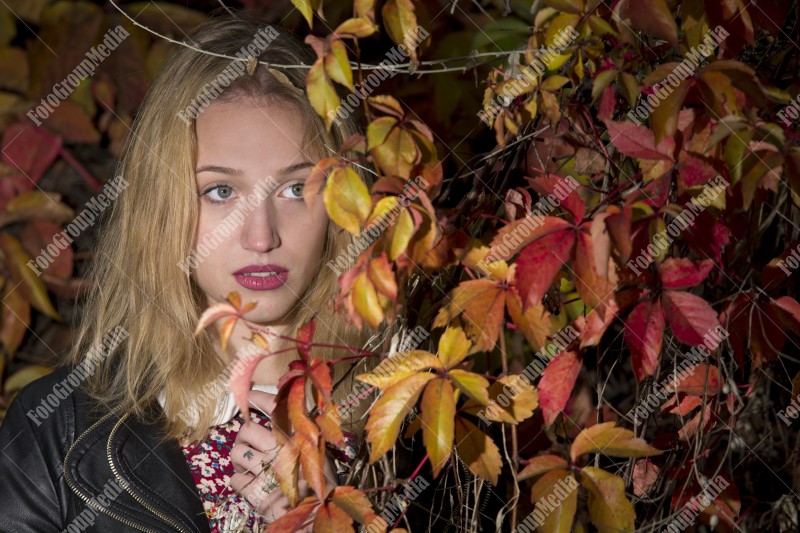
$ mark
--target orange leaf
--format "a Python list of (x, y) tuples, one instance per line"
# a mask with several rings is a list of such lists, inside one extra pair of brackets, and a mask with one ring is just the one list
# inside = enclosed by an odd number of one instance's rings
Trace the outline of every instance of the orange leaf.
[(307, 498), (299, 506), (289, 511), (267, 526), (266, 533), (293, 533), (299, 530), (317, 506), (319, 502), (314, 498)]
[(448, 379), (439, 378), (428, 383), (422, 396), (420, 417), (423, 435), (423, 441), (434, 472), (434, 477), (437, 477), (449, 458), (453, 447), (454, 422), (456, 402), (454, 390)]
[(469, 421), (461, 417), (456, 417), (455, 422), (456, 451), (472, 473), (496, 486), (502, 464), (502, 460), (499, 449), (491, 438), (482, 432), (479, 428)]
[(297, 434), (286, 444), (281, 447), (273, 464), (273, 469), (281, 490), (288, 498), (290, 505), (295, 506), (299, 498), (298, 485), (301, 447), (298, 443), (302, 441), (302, 436)]
[(295, 431), (303, 435), (305, 439), (311, 442), (316, 442), (319, 436), (319, 429), (306, 415), (305, 384), (305, 380), (301, 378), (296, 378), (291, 383), (288, 395), (288, 414)]
[(310, 367), (308, 371), (308, 375), (315, 387), (322, 395), (317, 404), (318, 408), (322, 410), (322, 405), (330, 400), (332, 389), (332, 379), (329, 364), (320, 358), (316, 358), (311, 361)]
[(320, 439), (310, 441), (306, 439), (300, 439), (300, 460), (303, 477), (314, 491), (320, 501), (324, 500), (327, 494), (325, 464), (326, 466), (326, 450), (324, 442)]
[(519, 295), (516, 290), (511, 290), (507, 292), (506, 303), (510, 317), (514, 324), (518, 326), (532, 347), (537, 351), (544, 347), (547, 341), (547, 337), (550, 332), (551, 326), (550, 316), (543, 305), (539, 303), (528, 306), (525, 312), (522, 311), (523, 303)]
[(356, 533), (352, 526), (352, 518), (343, 510), (332, 504), (322, 504), (317, 511), (314, 521), (313, 529), (315, 533)]
[(344, 510), (355, 520), (362, 524), (367, 522), (371, 516), (375, 514), (371, 503), (364, 493), (353, 487), (347, 486), (339, 486), (334, 489), (331, 498), (331, 502)]
[(320, 429), (322, 435), (325, 440), (341, 448), (346, 445), (341, 427), (341, 419), (336, 404), (328, 401), (323, 408), (322, 413), (315, 418), (315, 422)]
[(239, 312), (235, 306), (228, 302), (219, 302), (221, 303), (214, 304), (206, 309), (201, 316), (197, 326), (194, 332), (194, 336), (196, 336), (203, 330), (220, 319), (231, 316), (238, 316)]
[(634, 458), (658, 455), (663, 452), (651, 446), (642, 439), (636, 438), (631, 430), (615, 426), (615, 422), (598, 423), (584, 430), (575, 438), (570, 451), (572, 461), (576, 462), (581, 455), (588, 453), (600, 452), (607, 456)]
[(403, 420), (416, 403), (423, 388), (436, 375), (425, 372), (412, 375), (388, 389), (376, 402), (370, 411), (370, 416), (364, 428), (368, 431), (367, 440), (371, 444), (369, 463), (374, 463), (395, 445)]
[(529, 478), (536, 477), (548, 472), (559, 469), (566, 469), (568, 466), (567, 462), (559, 456), (547, 454), (533, 457), (522, 471), (518, 472), (518, 482)]
[(490, 279), (480, 279), (462, 282), (451, 292), (451, 301), (447, 306), (440, 309), (433, 323), (433, 328), (446, 326), (455, 318), (460, 316), (465, 323), (465, 331), (470, 340), (474, 343), (473, 351), (487, 351), (493, 348), (498, 338), (504, 317), (505, 297), (505, 291), (498, 282)]

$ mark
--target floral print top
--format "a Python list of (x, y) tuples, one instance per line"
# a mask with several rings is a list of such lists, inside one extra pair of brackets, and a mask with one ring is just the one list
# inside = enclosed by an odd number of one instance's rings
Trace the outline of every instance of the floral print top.
[[(229, 482), (234, 473), (234, 467), (230, 458), (230, 453), (244, 419), (240, 411), (232, 419), (211, 428), (205, 439), (193, 444), (186, 439), (179, 439), (179, 443), (189, 466), (209, 521), (211, 533), (263, 532), (271, 520), (256, 514), (252, 506), (229, 486)], [(335, 469), (339, 474), (352, 462), (356, 454), (352, 435), (345, 431), (346, 447), (343, 451), (329, 444), (328, 450), (333, 459)], [(250, 415), (252, 421), (271, 429), (269, 417), (253, 410)]]

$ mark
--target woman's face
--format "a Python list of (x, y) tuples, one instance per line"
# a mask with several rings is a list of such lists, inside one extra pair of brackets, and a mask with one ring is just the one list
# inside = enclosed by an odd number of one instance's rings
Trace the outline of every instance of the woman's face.
[[(248, 98), (231, 102), (214, 102), (205, 109), (196, 122), (198, 150), (196, 180), (200, 201), (199, 217), (194, 252), (199, 263), (192, 275), (207, 296), (209, 304), (223, 302), (231, 291), (239, 291), (243, 302), (255, 301), (257, 305), (245, 318), (263, 325), (281, 326), (284, 317), (308, 286), (318, 268), (322, 268), (321, 259), (329, 220), (321, 196), (310, 210), (303, 199), (303, 185), (315, 163), (310, 157), (311, 149), (301, 146), (304, 131), (300, 116), (288, 104), (270, 104)], [(282, 273), (268, 276), (265, 270), (273, 267)], [(226, 237), (222, 230), (227, 228), (231, 233)]]

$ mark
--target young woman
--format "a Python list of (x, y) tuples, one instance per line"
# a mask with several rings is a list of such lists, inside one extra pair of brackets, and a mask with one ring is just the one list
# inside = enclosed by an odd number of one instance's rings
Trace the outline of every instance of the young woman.
[[(303, 199), (303, 185), (317, 160), (335, 153), (347, 137), (359, 130), (354, 118), (338, 122), (329, 134), (304, 94), (306, 69), (271, 68), (245, 60), (254, 49), (259, 61), (280, 65), (312, 64), (315, 58), (309, 49), (283, 30), (230, 16), (208, 22), (186, 41), (192, 47), (177, 48), (152, 86), (136, 118), (118, 171), (126, 185), (113, 204), (97, 245), (90, 276), (92, 287), (84, 302), (69, 365), (31, 384), (15, 398), (0, 430), (0, 487), (3, 531), (258, 531), (288, 509), (269, 469), (277, 448), (268, 418), (278, 381), (297, 351), (266, 358), (256, 367), (250, 401), (257, 411), (245, 422), (225, 388), (232, 364), (253, 348), (250, 328), (240, 319), (223, 351), (218, 324), (192, 336), (203, 311), (238, 291), (242, 304), (257, 303), (244, 317), (261, 330), (293, 338), (302, 324), (315, 319), (315, 342), (386, 350), (390, 332), (387, 328), (375, 335), (346, 324), (330, 305), (337, 290), (337, 273), (325, 266), (351, 242), (348, 234), (328, 219), (321, 196), (310, 208)], [(351, 390), (353, 375), (365, 370), (337, 366), (335, 399)], [(331, 487), (337, 483), (333, 467), (347, 461), (347, 454), (333, 449), (326, 470)], [(338, 349), (314, 349), (313, 354), (333, 358), (348, 354)], [(353, 434), (359, 433), (357, 408), (346, 423)], [(270, 351), (280, 351), (292, 343), (270, 339)], [(356, 168), (369, 185), (371, 174)]]

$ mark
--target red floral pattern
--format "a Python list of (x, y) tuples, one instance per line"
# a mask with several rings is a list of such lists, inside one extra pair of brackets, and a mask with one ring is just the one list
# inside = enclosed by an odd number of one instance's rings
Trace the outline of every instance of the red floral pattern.
[[(193, 444), (186, 439), (179, 439), (179, 443), (189, 466), (201, 498), (209, 523), (211, 533), (248, 532), (257, 532), (264, 531), (269, 521), (256, 513), (250, 504), (230, 487), (229, 482), (234, 473), (234, 468), (230, 458), (230, 453), (243, 420), (241, 413), (239, 413), (228, 422), (211, 428), (205, 439)], [(348, 447), (343, 451), (332, 446), (328, 448), (335, 461), (337, 470), (344, 464), (350, 464), (355, 456), (351, 434), (344, 432)], [(269, 418), (257, 412), (251, 412), (251, 420), (272, 430)]]

